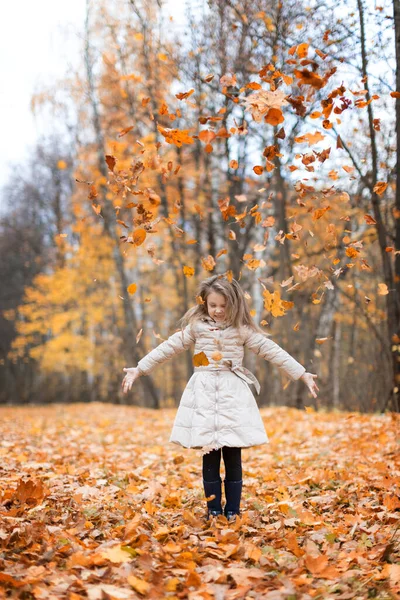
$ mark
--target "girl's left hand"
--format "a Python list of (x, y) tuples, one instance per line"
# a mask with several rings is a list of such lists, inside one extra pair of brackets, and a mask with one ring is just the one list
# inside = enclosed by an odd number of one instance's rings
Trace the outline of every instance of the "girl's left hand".
[(302, 377), (301, 378), (308, 388), (314, 398), (318, 397), (316, 392), (320, 390), (319, 389), (314, 379), (318, 377), (318, 375), (306, 372), (302, 375)]

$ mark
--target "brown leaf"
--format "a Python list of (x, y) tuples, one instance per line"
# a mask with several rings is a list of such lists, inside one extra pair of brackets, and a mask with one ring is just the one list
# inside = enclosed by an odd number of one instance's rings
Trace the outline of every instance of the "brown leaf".
[(116, 164), (116, 160), (114, 156), (110, 155), (106, 155), (105, 158), (107, 165), (110, 171), (114, 172), (114, 169)]

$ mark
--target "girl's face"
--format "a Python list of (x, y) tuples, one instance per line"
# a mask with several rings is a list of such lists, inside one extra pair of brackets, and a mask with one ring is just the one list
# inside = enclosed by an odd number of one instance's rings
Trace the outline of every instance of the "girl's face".
[(210, 317), (217, 321), (221, 321), (221, 322), (225, 319), (227, 308), (227, 303), (226, 299), (223, 295), (216, 292), (211, 292), (207, 297), (206, 304), (207, 302), (207, 310)]

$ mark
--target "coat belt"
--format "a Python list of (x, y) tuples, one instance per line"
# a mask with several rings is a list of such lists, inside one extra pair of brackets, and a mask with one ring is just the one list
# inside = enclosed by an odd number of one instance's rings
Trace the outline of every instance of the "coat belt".
[(247, 383), (254, 385), (258, 395), (260, 394), (260, 383), (252, 372), (243, 366), (241, 365), (232, 365), (218, 366), (208, 365), (210, 366), (196, 367), (194, 369), (195, 372), (202, 371), (231, 371), (241, 379)]

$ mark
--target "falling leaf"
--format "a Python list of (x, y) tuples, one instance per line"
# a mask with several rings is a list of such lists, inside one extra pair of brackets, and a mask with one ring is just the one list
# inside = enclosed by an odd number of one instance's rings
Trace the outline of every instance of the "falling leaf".
[(167, 143), (176, 145), (176, 146), (180, 147), (184, 144), (194, 144), (194, 139), (189, 134), (189, 130), (183, 130), (164, 128), (158, 124), (157, 128), (164, 137)]
[(215, 267), (216, 263), (215, 260), (212, 255), (208, 255), (207, 257), (201, 259), (201, 262), (204, 269), (208, 271), (212, 271)]
[(62, 160), (59, 160), (57, 163), (57, 168), (60, 170), (65, 170), (67, 168), (67, 164), (66, 161)]
[(288, 302), (281, 300), (280, 295), (278, 291), (271, 293), (267, 290), (263, 291), (264, 304), (264, 308), (270, 312), (275, 317), (279, 317), (284, 315), (286, 311), (294, 306), (293, 302)]
[(187, 266), (183, 266), (183, 271), (184, 275), (188, 278), (192, 277), (195, 273), (195, 269), (191, 267)]
[(230, 87), (235, 86), (237, 82), (236, 79), (236, 75), (234, 74), (224, 74), (220, 79), (220, 85), (225, 87)]
[(320, 345), (324, 344), (324, 343), (330, 339), (333, 339), (330, 337), (322, 337), (324, 338), (319, 338), (315, 339), (315, 342)]
[[(124, 129), (119, 132), (118, 137), (122, 137), (128, 133), (133, 129), (133, 126), (131, 126)], [(112, 168), (111, 170), (113, 170)]]
[(347, 249), (346, 247), (346, 255), (351, 258), (353, 258), (357, 257), (359, 253), (358, 253), (356, 249), (352, 247), (348, 247)]
[(262, 174), (264, 170), (262, 166), (255, 166), (254, 165), (253, 170), (257, 175), (261, 175)]
[(281, 109), (282, 106), (287, 105), (286, 95), (283, 91), (279, 90), (274, 91), (260, 90), (249, 95), (244, 101), (245, 110), (252, 112), (253, 119), (257, 122), (261, 122), (268, 114), (271, 110), (277, 113), (272, 112), (267, 122), (271, 124), (283, 122), (283, 115)]
[(211, 358), (215, 361), (219, 361), (223, 358), (223, 354), (220, 352), (216, 351), (211, 354)]
[(282, 112), (280, 109), (274, 108), (270, 108), (264, 119), (266, 123), (270, 124), (271, 125), (276, 126), (284, 121), (284, 117)]
[(323, 135), (318, 131), (317, 131), (313, 133), (308, 133), (301, 136), (295, 138), (295, 142), (300, 143), (308, 142), (310, 146), (315, 144), (325, 139), (325, 136)]
[(137, 291), (137, 286), (134, 282), (127, 287), (127, 289), (128, 293), (132, 295)]
[(389, 292), (387, 285), (384, 283), (379, 283), (378, 286), (378, 294), (381, 295), (387, 295)]
[(318, 220), (329, 210), (331, 210), (331, 208), (332, 207), (328, 206), (327, 207), (319, 209), (317, 209), (313, 212), (312, 219), (314, 220)]
[(193, 365), (196, 367), (204, 366), (208, 366), (210, 364), (208, 359), (204, 352), (201, 352), (193, 356)]
[(136, 344), (138, 344), (141, 338), (143, 332), (143, 328), (141, 328), (137, 334), (136, 337)]
[(133, 232), (132, 237), (133, 244), (136, 246), (140, 246), (145, 240), (147, 235), (145, 230), (143, 228), (139, 228)]
[(194, 92), (195, 91), (193, 88), (186, 92), (175, 94), (175, 95), (178, 100), (182, 100), (186, 99), (191, 96)]
[(299, 58), (303, 58), (307, 57), (309, 46), (309, 44), (307, 43), (302, 43), (298, 45), (296, 49), (296, 52)]
[(363, 216), (365, 220), (368, 225), (376, 225), (376, 221), (371, 215), (367, 214)]
[(378, 181), (375, 185), (373, 189), (373, 191), (379, 195), (383, 195), (388, 185), (386, 182)]
[(310, 71), (306, 69), (300, 70), (295, 69), (294, 74), (299, 81), (298, 82), (299, 85), (308, 85), (317, 89), (324, 87), (325, 83), (323, 79), (319, 75), (313, 71)]
[(114, 172), (114, 169), (116, 164), (116, 160), (114, 156), (110, 155), (106, 155), (105, 158), (107, 165), (110, 171)]

